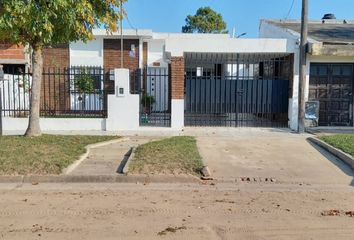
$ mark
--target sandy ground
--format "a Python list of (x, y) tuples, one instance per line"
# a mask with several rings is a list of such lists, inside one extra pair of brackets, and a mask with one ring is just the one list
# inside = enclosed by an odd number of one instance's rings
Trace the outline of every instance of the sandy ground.
[[(80, 185), (76, 184), (43, 184), (18, 187), (7, 185), (0, 185), (0, 239), (137, 239), (325, 239), (354, 239), (354, 218), (346, 215), (345, 211), (354, 210), (354, 188), (335, 185), (326, 187), (315, 185), (308, 186), (275, 184), (265, 184), (225, 183), (216, 185), (144, 184), (117, 184), (113, 185), (99, 184)], [(322, 216), (321, 212), (334, 209), (344, 211), (338, 216)]]

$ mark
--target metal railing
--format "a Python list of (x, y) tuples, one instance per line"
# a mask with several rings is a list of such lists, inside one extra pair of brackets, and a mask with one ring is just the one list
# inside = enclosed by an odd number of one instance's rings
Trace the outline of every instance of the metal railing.
[(139, 70), (131, 73), (130, 90), (132, 94), (140, 94), (140, 126), (148, 126), (171, 127), (171, 107), (170, 84), (170, 76), (168, 68), (146, 68), (143, 70)]
[[(41, 117), (51, 117), (70, 118), (83, 117), (88, 118), (107, 117), (107, 95), (113, 92), (112, 82), (109, 77), (110, 71), (106, 71), (100, 67), (75, 66), (68, 68), (47, 68), (43, 69), (41, 92), (40, 113)], [(4, 79), (0, 79), (0, 88), (2, 92), (2, 116), (13, 117), (25, 117), (29, 116), (32, 79), (32, 73), (21, 73), (15, 72), (4, 74)]]
[[(3, 129), (2, 114), (2, 91), (0, 86), (0, 136), (4, 135), (3, 134)], [(4, 76), (3, 68), (1, 64), (0, 66), (0, 81), (2, 81)]]

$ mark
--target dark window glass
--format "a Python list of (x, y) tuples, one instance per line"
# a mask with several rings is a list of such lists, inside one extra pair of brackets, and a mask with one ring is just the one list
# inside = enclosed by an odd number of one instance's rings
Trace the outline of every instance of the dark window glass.
[(319, 68), (319, 70), (318, 75), (321, 76), (327, 76), (328, 74), (328, 69), (327, 65), (321, 65), (317, 67)]
[(25, 65), (21, 64), (4, 64), (3, 67), (4, 74), (20, 74), (25, 73)]
[(352, 74), (352, 66), (348, 65), (343, 65), (342, 68), (342, 75), (345, 76), (351, 76)]
[(310, 69), (310, 75), (313, 76), (317, 76), (318, 68), (317, 66), (311, 66)]
[(339, 65), (334, 65), (332, 69), (332, 74), (335, 76), (340, 76), (341, 74), (341, 66)]

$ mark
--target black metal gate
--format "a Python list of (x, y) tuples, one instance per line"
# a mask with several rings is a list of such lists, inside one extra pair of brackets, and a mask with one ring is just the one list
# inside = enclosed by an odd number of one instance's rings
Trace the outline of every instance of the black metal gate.
[(132, 74), (131, 87), (134, 93), (140, 94), (140, 117), (139, 115), (140, 126), (146, 126), (169, 127), (171, 126), (171, 111), (170, 88), (170, 77), (168, 68), (145, 68), (144, 70), (140, 70)]
[(353, 86), (353, 64), (337, 64), (315, 63), (310, 65), (310, 75), (309, 98), (311, 100), (315, 100), (320, 102), (319, 121), (320, 126), (352, 126)]
[(292, 55), (288, 56), (271, 54), (266, 55), (252, 54), (235, 54), (231, 55), (223, 54), (202, 54), (190, 53), (185, 55), (186, 63), (185, 92), (185, 126), (217, 126), (240, 127), (288, 127), (288, 121), (289, 81), (292, 77)]

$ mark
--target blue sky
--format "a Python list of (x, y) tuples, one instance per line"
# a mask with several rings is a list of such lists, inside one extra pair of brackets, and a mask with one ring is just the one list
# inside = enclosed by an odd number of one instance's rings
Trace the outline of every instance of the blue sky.
[[(199, 7), (204, 6), (209, 6), (222, 14), (227, 24), (230, 33), (235, 26), (238, 34), (247, 32), (247, 37), (258, 37), (259, 20), (264, 18), (281, 19), (286, 18), (293, 0), (130, 0), (125, 4), (125, 8), (128, 14), (129, 22), (125, 19), (124, 28), (133, 28), (151, 29), (156, 32), (180, 32), (185, 19), (188, 14), (194, 14)], [(354, 19), (354, 0), (309, 0), (310, 4), (310, 19), (321, 19), (324, 13), (334, 13), (338, 19)], [(288, 19), (296, 19), (300, 18), (301, 12), (301, 0), (295, 0), (294, 5)]]

